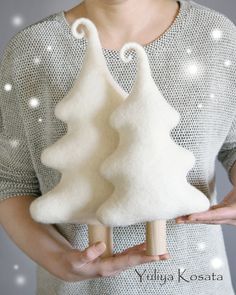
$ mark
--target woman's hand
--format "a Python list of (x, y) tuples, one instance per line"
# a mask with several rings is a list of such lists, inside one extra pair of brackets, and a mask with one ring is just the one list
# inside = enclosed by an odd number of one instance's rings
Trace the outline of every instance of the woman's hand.
[(83, 252), (75, 249), (66, 251), (61, 255), (59, 255), (57, 259), (58, 265), (54, 267), (57, 276), (63, 280), (73, 282), (102, 277), (114, 276), (127, 269), (134, 266), (145, 263), (169, 258), (169, 254), (166, 254), (158, 256), (148, 256), (145, 254), (146, 246), (146, 242), (127, 249), (121, 253), (114, 254), (113, 256), (104, 258), (99, 256), (105, 251), (105, 245), (102, 241), (87, 248)]
[(236, 227), (236, 187), (234, 187), (219, 204), (211, 206), (207, 211), (199, 213), (196, 213), (176, 218), (176, 223), (195, 223), (216, 224), (224, 224), (235, 225)]
[(113, 276), (126, 269), (137, 265), (150, 262), (169, 258), (168, 254), (157, 256), (147, 256), (145, 252), (146, 243), (141, 244), (127, 249), (121, 253), (114, 254), (112, 257), (106, 258), (100, 257), (104, 250), (103, 243), (100, 242), (98, 247), (94, 244), (82, 251), (77, 249), (74, 249), (66, 238), (61, 235), (54, 225), (37, 223), (32, 218), (29, 211), (29, 206), (36, 197), (30, 196), (14, 196), (0, 202), (0, 223), (13, 242), (30, 258), (53, 275), (65, 281), (78, 281), (100, 277)]

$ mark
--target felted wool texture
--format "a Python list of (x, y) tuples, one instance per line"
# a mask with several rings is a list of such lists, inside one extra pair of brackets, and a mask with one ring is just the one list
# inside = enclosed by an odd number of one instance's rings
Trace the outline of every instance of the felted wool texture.
[(110, 198), (105, 201), (98, 209), (97, 216), (102, 223), (111, 226), (125, 226), (136, 223), (164, 219), (171, 219), (181, 215), (204, 211), (209, 208), (209, 200), (203, 193), (188, 182), (186, 176), (195, 163), (195, 158), (192, 152), (176, 144), (170, 135), (171, 130), (180, 122), (180, 115), (166, 100), (152, 78), (147, 55), (142, 46), (134, 42), (125, 44), (121, 49), (120, 56), (125, 63), (131, 60), (125, 56), (129, 50), (135, 50), (138, 59), (136, 80), (130, 94), (123, 103), (119, 105), (111, 115), (110, 120), (111, 126), (119, 132), (119, 143), (117, 148), (101, 165), (101, 174), (114, 185), (115, 189)]
[[(92, 224), (100, 224), (96, 218), (95, 213), (100, 204), (112, 193), (113, 185), (103, 178), (99, 172), (99, 167), (101, 163), (111, 152), (117, 146), (118, 140), (118, 136), (116, 131), (109, 126), (108, 121), (110, 114), (124, 99), (127, 94), (113, 80), (107, 68), (96, 28), (94, 24), (89, 20), (85, 18), (80, 18), (75, 21), (72, 26), (72, 32), (76, 38), (83, 38), (86, 30), (88, 37), (88, 46), (81, 71), (73, 86), (65, 97), (56, 105), (55, 112), (55, 116), (67, 124), (67, 133), (52, 145), (44, 149), (41, 155), (41, 160), (44, 165), (56, 169), (62, 173), (60, 182), (51, 190), (31, 203), (30, 210), (31, 215), (36, 221), (44, 223), (63, 223), (68, 222)], [(86, 28), (78, 33), (77, 28), (82, 26)]]
[[(215, 162), (217, 155), (228, 172), (236, 156), (236, 85), (235, 80), (236, 50), (236, 28), (231, 21), (217, 12), (194, 2), (181, 0), (181, 8), (174, 25), (159, 38), (145, 46), (152, 71), (153, 78), (170, 104), (181, 114), (181, 122), (170, 132), (177, 143), (193, 152), (197, 160), (195, 165), (188, 175), (189, 181), (208, 196), (212, 205), (216, 203), (216, 194)], [(61, 10), (26, 28), (15, 36), (7, 46), (0, 67), (0, 105), (2, 121), (0, 119), (0, 202), (16, 196), (34, 195), (36, 199), (53, 188), (60, 180), (60, 172), (41, 163), (40, 156), (43, 149), (56, 141), (66, 133), (66, 124), (54, 116), (55, 106), (68, 92), (81, 69), (88, 44), (87, 38), (75, 39)], [(204, 224), (175, 224), (175, 220), (167, 220), (168, 250), (172, 258), (166, 261), (156, 261), (131, 268), (116, 276), (76, 282), (66, 282), (58, 279), (37, 265), (38, 272), (36, 294), (41, 295), (118, 295), (151, 295), (155, 294), (170, 295), (235, 295), (231, 281), (221, 226)], [(203, 282), (195, 281), (187, 282), (173, 280), (161, 285), (157, 280), (146, 280), (141, 284), (135, 269), (140, 273), (152, 274), (155, 269), (162, 274), (176, 274), (180, 267), (187, 269), (187, 274), (211, 274), (214, 269), (211, 262), (217, 257), (222, 262), (217, 271), (225, 276), (223, 281), (208, 280)], [(119, 57), (119, 51), (103, 49), (107, 64), (114, 78), (128, 94), (131, 90), (136, 76), (136, 58), (125, 64)], [(145, 241), (145, 222), (132, 225), (113, 228), (114, 254)], [(54, 226), (75, 248), (83, 250), (88, 246), (88, 229), (86, 224), (61, 223)], [(222, 31), (222, 39), (212, 39), (211, 32), (216, 28)], [(29, 103), (31, 97), (37, 98), (39, 104), (32, 108)], [(189, 65), (196, 65), (197, 69), (204, 67), (205, 71), (189, 71)], [(12, 91), (5, 91), (3, 86), (8, 83), (12, 85)], [(224, 62), (227, 58), (232, 61), (231, 66), (225, 67)], [(35, 57), (40, 57), (42, 62), (35, 64), (33, 61)], [(10, 142), (16, 143), (18, 139), (18, 145), (11, 146)], [(134, 55), (134, 51), (129, 52)]]

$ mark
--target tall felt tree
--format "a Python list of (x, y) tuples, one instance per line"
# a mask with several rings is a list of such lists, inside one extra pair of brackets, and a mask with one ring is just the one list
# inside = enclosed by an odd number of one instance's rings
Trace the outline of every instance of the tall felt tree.
[(44, 223), (78, 223), (91, 225), (90, 230), (91, 238), (99, 230), (97, 238), (102, 239), (101, 235), (106, 234), (106, 229), (97, 219), (95, 214), (97, 209), (106, 199), (112, 192), (113, 188), (112, 184), (103, 178), (99, 172), (99, 168), (102, 162), (114, 149), (117, 145), (118, 141), (118, 133), (112, 129), (108, 122), (110, 114), (125, 98), (128, 95), (116, 84), (107, 67), (106, 62), (95, 25), (89, 20), (85, 18), (80, 18), (75, 21), (72, 26), (72, 33), (77, 39), (87, 37), (87, 46), (82, 68), (72, 87), (65, 97), (56, 105), (55, 112), (55, 116), (67, 124), (67, 133), (56, 142), (44, 149), (41, 155), (41, 160), (44, 165), (55, 169), (61, 172), (61, 178), (58, 184), (54, 188), (35, 200), (30, 207), (30, 212), (32, 216), (36, 221)]
[[(111, 226), (125, 226), (141, 222), (147, 222), (147, 226), (148, 254), (161, 254), (166, 252), (165, 245), (165, 220), (184, 215), (209, 209), (209, 201), (205, 195), (187, 181), (187, 174), (193, 167), (195, 163), (195, 158), (192, 152), (177, 144), (170, 136), (171, 130), (179, 123), (180, 115), (166, 100), (152, 78), (148, 58), (142, 46), (133, 42), (124, 45), (120, 54), (123, 62), (129, 62), (130, 57), (125, 57), (129, 50), (135, 50), (137, 57), (137, 71), (135, 83), (128, 97), (115, 109), (110, 118), (110, 124), (119, 134), (119, 144), (112, 154), (105, 159), (100, 168), (101, 174), (114, 185), (114, 190), (111, 195), (99, 208), (97, 212), (97, 217), (103, 224)], [(155, 236), (155, 231), (161, 231), (162, 237)], [(160, 247), (156, 253), (153, 248)]]

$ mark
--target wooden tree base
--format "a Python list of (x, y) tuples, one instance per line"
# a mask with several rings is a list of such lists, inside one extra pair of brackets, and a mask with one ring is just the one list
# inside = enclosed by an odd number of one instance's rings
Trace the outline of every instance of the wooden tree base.
[(105, 242), (106, 246), (106, 250), (105, 251), (101, 256), (102, 257), (109, 257), (113, 255), (113, 231), (111, 227), (107, 227), (102, 225), (88, 225), (88, 230), (89, 246), (99, 241), (101, 241)]
[(146, 254), (151, 256), (152, 255), (160, 255), (168, 253), (167, 249), (166, 240), (166, 220), (155, 220), (157, 221), (147, 222), (146, 225), (146, 241), (147, 245)]

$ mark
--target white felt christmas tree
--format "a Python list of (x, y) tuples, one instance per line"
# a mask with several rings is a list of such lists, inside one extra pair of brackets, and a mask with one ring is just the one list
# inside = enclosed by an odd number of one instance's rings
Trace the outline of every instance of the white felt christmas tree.
[[(129, 62), (129, 58), (126, 57), (127, 51), (134, 49), (137, 55), (137, 71), (136, 80), (130, 94), (122, 104), (111, 114), (110, 121), (111, 126), (119, 132), (119, 144), (114, 151), (101, 165), (101, 174), (114, 185), (114, 190), (110, 197), (98, 208), (97, 217), (103, 224), (111, 226), (125, 226), (141, 222), (147, 222), (147, 236), (148, 248), (147, 253), (154, 254), (162, 254), (166, 252), (165, 243), (165, 220), (174, 218), (178, 216), (203, 211), (209, 209), (209, 201), (204, 194), (188, 182), (186, 176), (195, 163), (195, 158), (193, 153), (174, 142), (170, 135), (170, 131), (179, 123), (180, 115), (165, 99), (152, 78), (147, 56), (142, 46), (135, 43), (128, 43), (121, 49), (121, 57), (124, 62)], [(154, 235), (156, 230), (161, 232), (158, 236)]]
[[(30, 212), (32, 216), (36, 221), (44, 223), (78, 223), (90, 225), (90, 242), (93, 243), (96, 239), (103, 240), (102, 235), (111, 234), (110, 229), (105, 228), (97, 219), (95, 214), (98, 207), (109, 197), (113, 190), (113, 185), (102, 177), (99, 172), (99, 168), (101, 164), (110, 153), (114, 150), (118, 143), (118, 134), (109, 124), (108, 119), (112, 111), (124, 100), (127, 95), (118, 85), (113, 79), (107, 67), (96, 28), (92, 22), (85, 18), (80, 18), (75, 21), (72, 26), (72, 33), (77, 38), (83, 38), (86, 36), (88, 42), (82, 68), (72, 87), (66, 96), (56, 105), (55, 112), (56, 117), (67, 124), (67, 133), (56, 142), (50, 146), (44, 149), (41, 155), (41, 160), (44, 165), (51, 167), (61, 172), (61, 178), (58, 184), (54, 188), (35, 200), (30, 207)], [(78, 31), (79, 26), (81, 30)]]

